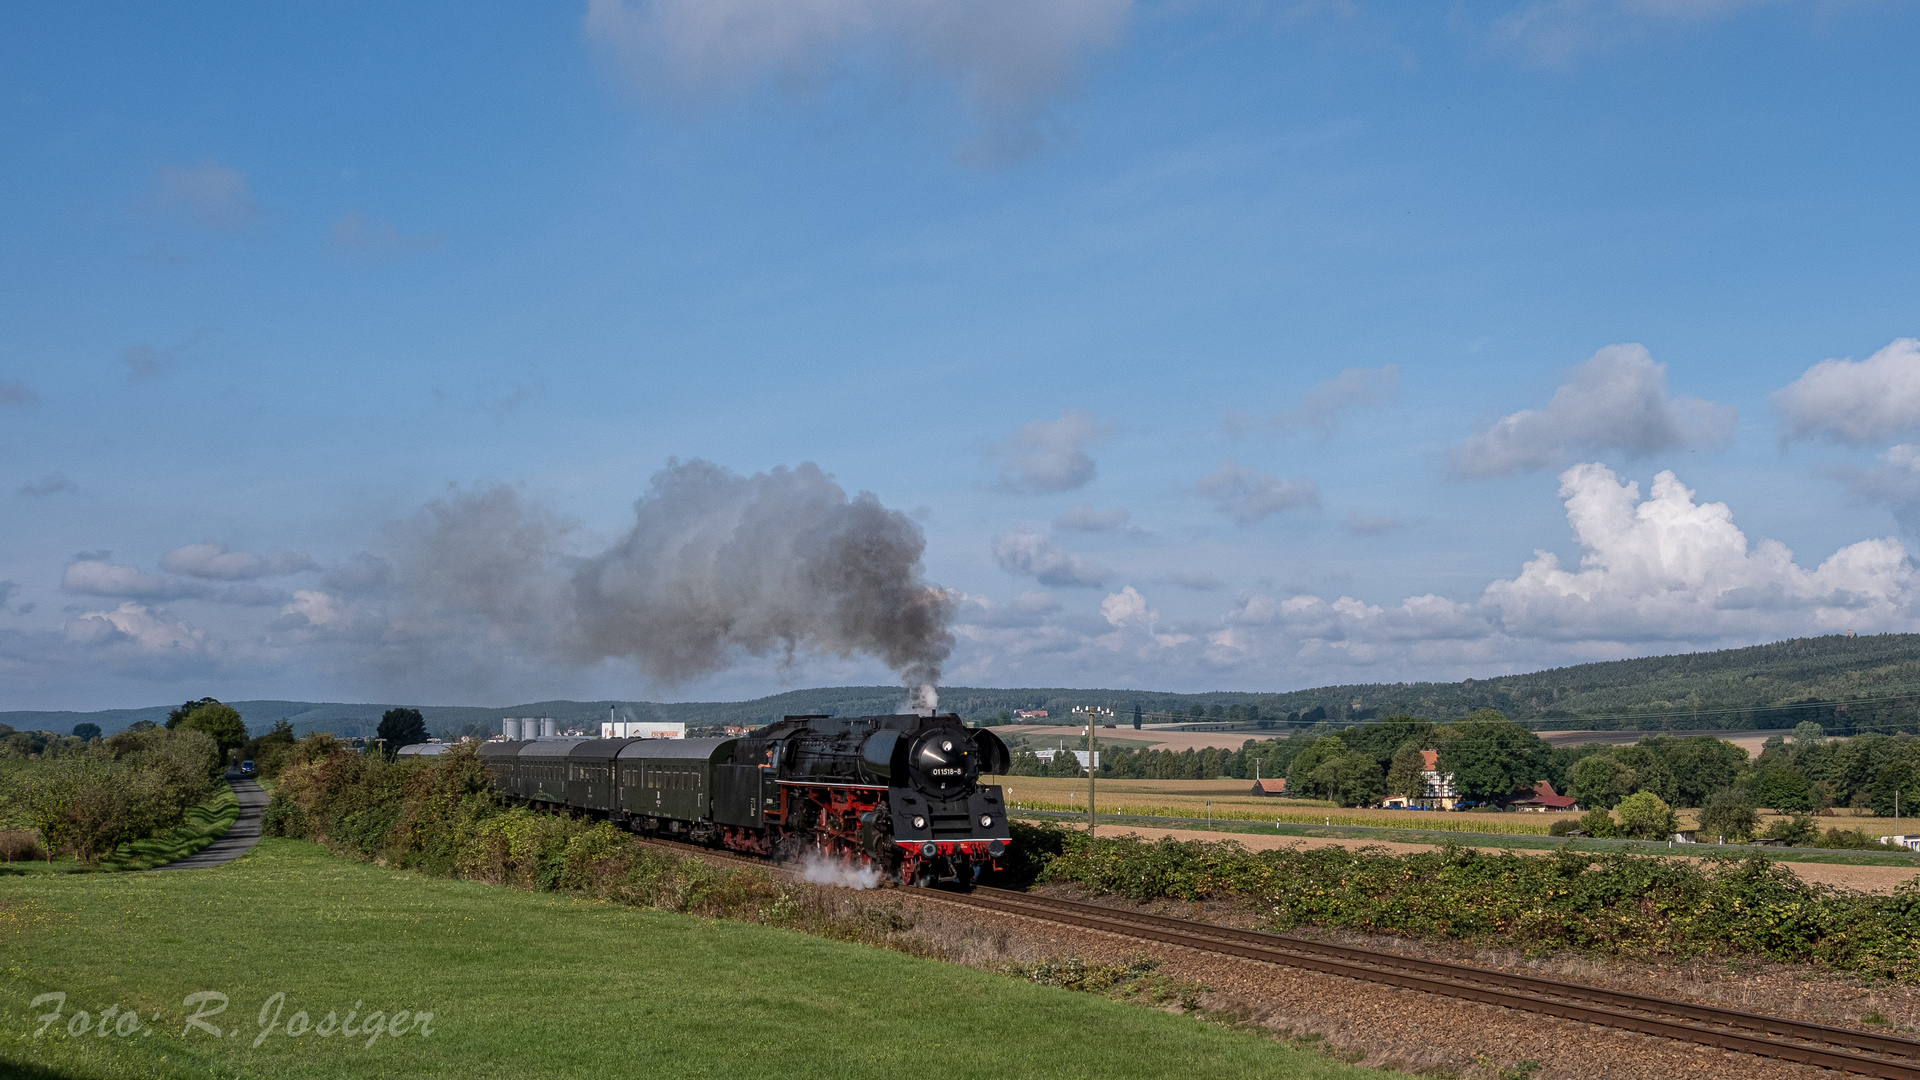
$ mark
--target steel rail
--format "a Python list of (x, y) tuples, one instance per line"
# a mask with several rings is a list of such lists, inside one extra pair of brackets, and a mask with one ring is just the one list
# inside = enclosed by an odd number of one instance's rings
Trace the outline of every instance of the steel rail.
[[(1458, 964), (1411, 957), (987, 887), (966, 892), (915, 888), (914, 896), (976, 909), (1019, 915), (1053, 923), (1461, 999), (1888, 1080), (1920, 1080), (1920, 1041)], [(786, 872), (767, 860), (657, 838), (638, 838), (648, 845), (739, 865)]]
[(981, 888), (974, 890), (1007, 904), (1050, 906), (1065, 911), (1143, 923), (1361, 963), (1383, 964), (1445, 978), (1486, 982), (1513, 989), (1579, 999), (1757, 1031), (1920, 1060), (1920, 1041), (1839, 1027), (1765, 1015), (1469, 965), (1415, 958), (1374, 950), (1312, 941), (1296, 937), (1248, 930), (999, 889)]
[[(1920, 1043), (1850, 1030), (1510, 974), (1473, 967), (1432, 962), (1201, 923), (991, 889), (977, 889), (972, 893), (936, 893), (934, 899), (1205, 951), (1495, 1005), (1890, 1080), (1920, 1080)], [(1910, 1060), (1893, 1060), (1663, 1019), (1659, 1013), (1857, 1050), (1898, 1054)], [(1637, 1015), (1609, 1005), (1621, 1006), (1656, 1015)]]

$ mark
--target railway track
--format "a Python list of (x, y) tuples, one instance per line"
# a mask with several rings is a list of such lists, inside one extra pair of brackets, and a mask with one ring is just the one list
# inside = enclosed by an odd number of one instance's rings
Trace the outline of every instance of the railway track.
[[(1920, 1041), (1479, 967), (1417, 958), (980, 886), (970, 892), (920, 889), (914, 895), (933, 901), (1031, 918), (1062, 925), (1461, 999), (1888, 1080), (1920, 1080)], [(732, 864), (770, 868), (767, 862), (666, 841), (643, 839), (644, 843)]]

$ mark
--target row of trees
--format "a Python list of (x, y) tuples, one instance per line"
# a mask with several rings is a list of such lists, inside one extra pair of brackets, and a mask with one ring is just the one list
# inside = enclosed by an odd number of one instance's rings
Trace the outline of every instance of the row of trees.
[(222, 764), (218, 746), (212, 737), (192, 728), (169, 730), (147, 722), (122, 733), (42, 758), (30, 766), (8, 770), (0, 790), (0, 814), (32, 823), (48, 852), (71, 853), (84, 863), (92, 865), (121, 844), (151, 836), (177, 825), (190, 807), (205, 799), (215, 788)]
[[(1770, 739), (1757, 759), (1715, 736), (1652, 735), (1628, 746), (1551, 747), (1535, 733), (1485, 709), (1453, 724), (1438, 724), (1405, 715), (1337, 730), (1322, 726), (1279, 739), (1249, 740), (1238, 750), (1112, 750), (1103, 752), (1101, 775), (1117, 779), (1191, 779), (1287, 777), (1290, 793), (1353, 805), (1369, 804), (1389, 795), (1420, 796), (1425, 787), (1423, 751), (1433, 751), (1461, 798), (1484, 803), (1503, 802), (1545, 780), (1586, 807), (1612, 811), (1636, 793), (1648, 792), (1669, 808), (1705, 807), (1716, 793), (1736, 789), (1746, 805), (1787, 813), (1847, 804), (1892, 814), (1896, 801), (1920, 808), (1920, 737), (1868, 734), (1841, 741), (1827, 739), (1819, 725), (1804, 722), (1791, 738)], [(1081, 769), (1071, 755), (1061, 755), (1049, 766), (1030, 753), (1021, 753), (1011, 770), (1017, 775), (1080, 775)]]

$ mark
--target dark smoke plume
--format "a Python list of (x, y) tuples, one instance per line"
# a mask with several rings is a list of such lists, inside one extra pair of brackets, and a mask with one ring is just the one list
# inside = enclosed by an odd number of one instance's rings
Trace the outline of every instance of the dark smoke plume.
[(933, 689), (954, 643), (948, 626), (953, 604), (946, 591), (925, 581), (920, 563), (926, 540), (918, 525), (865, 491), (852, 498), (812, 463), (743, 477), (707, 461), (669, 462), (636, 505), (633, 527), (606, 551), (583, 559), (563, 559), (559, 546), (568, 528), (501, 487), (436, 501), (415, 521), (407, 577), (419, 619), (479, 620), (472, 628), (583, 666), (611, 658), (631, 659), (646, 675), (671, 683), (724, 670), (739, 651), (758, 656), (777, 653), (788, 664), (800, 653), (874, 656), (898, 673), (923, 707), (933, 704)]

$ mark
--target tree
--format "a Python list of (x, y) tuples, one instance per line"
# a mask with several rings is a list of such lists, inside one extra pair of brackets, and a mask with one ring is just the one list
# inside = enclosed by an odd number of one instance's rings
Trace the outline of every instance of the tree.
[(1142, 728), (1143, 712), (1142, 708), (1139, 703), (1135, 703), (1132, 716), (1133, 723), (1132, 725), (1134, 729), (1138, 730)]
[(1701, 812), (1699, 834), (1702, 839), (1711, 838), (1725, 842), (1741, 842), (1751, 837), (1759, 828), (1760, 819), (1748, 794), (1739, 788), (1728, 787), (1710, 796)]
[(384, 712), (377, 730), (377, 736), (384, 741), (386, 755), (392, 757), (401, 747), (425, 742), (428, 736), (422, 715), (417, 709), (398, 707)]
[(1398, 750), (1409, 741), (1417, 742), (1422, 749), (1434, 745), (1434, 727), (1430, 722), (1402, 714), (1349, 729), (1342, 736), (1348, 748), (1372, 754), (1384, 769), (1389, 767)]
[(1289, 790), (1299, 792), (1315, 791), (1312, 775), (1322, 764), (1347, 753), (1347, 746), (1339, 736), (1323, 736), (1316, 739), (1296, 756), (1291, 763), (1287, 774)]
[(1807, 777), (1798, 770), (1785, 766), (1771, 766), (1760, 771), (1755, 778), (1754, 803), (1782, 812), (1810, 809), (1810, 785)]
[(1813, 721), (1804, 721), (1794, 726), (1793, 741), (1796, 746), (1803, 745), (1821, 745), (1825, 739), (1825, 731), (1822, 725)]
[(1649, 840), (1666, 839), (1673, 836), (1677, 827), (1676, 816), (1667, 803), (1652, 792), (1641, 791), (1622, 799), (1617, 809), (1621, 832), (1630, 837)]
[(1675, 741), (1672, 756), (1672, 771), (1676, 778), (1680, 806), (1703, 806), (1711, 795), (1734, 784), (1749, 761), (1745, 750), (1721, 739), (1709, 736), (1700, 736)]
[(1634, 789), (1635, 772), (1610, 754), (1596, 754), (1577, 761), (1567, 772), (1566, 794), (1585, 807), (1612, 809)]
[(176, 723), (170, 719), (169, 728), (201, 731), (213, 739), (217, 745), (221, 761), (225, 761), (229, 752), (245, 744), (248, 739), (248, 732), (239, 712), (228, 705), (207, 699), (212, 704), (199, 704)]
[(1424, 755), (1417, 741), (1407, 740), (1394, 754), (1385, 781), (1385, 791), (1387, 795), (1411, 799), (1423, 796), (1426, 790), (1425, 765)]
[(1314, 769), (1308, 778), (1315, 794), (1325, 792), (1328, 798), (1342, 806), (1356, 806), (1371, 803), (1378, 798), (1382, 786), (1381, 771), (1378, 763), (1372, 755), (1356, 751), (1348, 751), (1324, 761)]
[(1455, 789), (1464, 797), (1484, 802), (1508, 799), (1517, 791), (1528, 789), (1544, 774), (1547, 756), (1546, 744), (1536, 735), (1493, 710), (1477, 710), (1455, 727), (1456, 735), (1444, 741), (1440, 749), (1439, 772), (1453, 774)]
[(88, 722), (84, 722), (75, 725), (72, 731), (73, 736), (88, 741), (102, 737), (102, 730), (98, 724)]
[(200, 708), (222, 704), (217, 699), (210, 697), (205, 697), (196, 701), (190, 700), (179, 707), (170, 711), (165, 726), (169, 729), (177, 728), (188, 716)]

